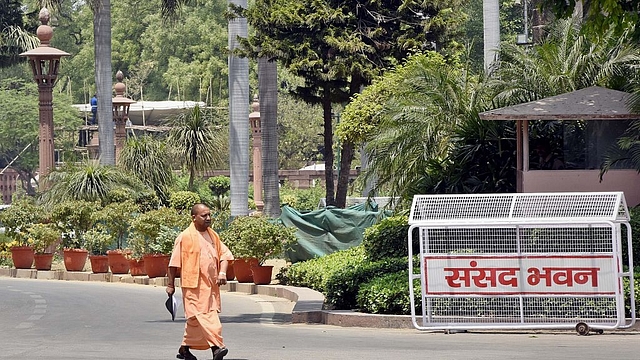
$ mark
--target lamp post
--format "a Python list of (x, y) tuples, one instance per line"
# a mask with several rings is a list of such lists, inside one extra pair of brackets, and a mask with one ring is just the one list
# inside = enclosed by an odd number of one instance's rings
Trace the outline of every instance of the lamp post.
[(252, 111), (249, 115), (249, 120), (253, 138), (253, 174), (254, 196), (254, 201), (259, 212), (263, 212), (264, 204), (262, 197), (262, 188), (263, 184), (262, 173), (262, 145), (261, 122), (259, 109), (260, 109), (257, 95), (253, 98)]
[(124, 77), (122, 71), (117, 71), (116, 78), (117, 82), (114, 87), (116, 95), (112, 100), (113, 118), (115, 125), (115, 150), (116, 162), (118, 160), (126, 139), (126, 130), (125, 126), (131, 104), (136, 102), (123, 96), (127, 86), (122, 82)]
[(54, 131), (53, 120), (52, 91), (57, 79), (61, 57), (71, 55), (63, 51), (50, 46), (50, 41), (53, 35), (53, 30), (48, 24), (50, 17), (49, 11), (43, 7), (39, 14), (39, 19), (42, 23), (37, 29), (37, 36), (40, 41), (40, 45), (36, 48), (20, 54), (20, 56), (26, 56), (29, 60), (35, 81), (38, 85), (39, 97), (39, 173), (40, 179), (44, 179), (54, 167)]

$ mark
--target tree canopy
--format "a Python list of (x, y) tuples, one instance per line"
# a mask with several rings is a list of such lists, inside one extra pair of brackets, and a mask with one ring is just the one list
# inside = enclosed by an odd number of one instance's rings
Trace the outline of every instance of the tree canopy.
[[(640, 36), (640, 32), (636, 28), (640, 18), (640, 0), (591, 0), (589, 1), (581, 1), (582, 11), (582, 16), (584, 20), (584, 30), (588, 33), (596, 37), (611, 30), (618, 34), (632, 28), (636, 39)], [(549, 9), (556, 17), (563, 18), (573, 17), (578, 1), (574, 0), (541, 0), (540, 4), (543, 9)]]
[[(23, 187), (27, 193), (33, 194), (35, 190), (30, 183), (35, 177), (38, 166), (38, 134), (39, 128), (38, 117), (38, 94), (37, 85), (31, 81), (13, 78), (0, 80), (0, 102), (2, 106), (0, 113), (0, 164), (3, 168), (11, 163), (11, 167), (19, 173)], [(54, 111), (55, 141), (56, 149), (62, 149), (61, 155), (71, 156), (76, 140), (76, 130), (81, 124), (81, 120), (77, 115), (77, 110), (70, 106), (69, 98), (65, 94), (54, 92)]]
[(342, 144), (340, 169), (337, 191), (334, 195), (333, 167), (334, 163), (332, 114), (333, 104), (344, 104), (377, 76), (396, 64), (411, 53), (418, 50), (436, 49), (446, 54), (454, 52), (459, 48), (453, 39), (466, 16), (459, 10), (462, 0), (456, 0), (445, 3), (437, 1), (390, 0), (379, 2), (372, 1), (360, 2), (356, 7), (351, 1), (308, 1), (292, 2), (284, 0), (258, 0), (246, 9), (234, 8), (237, 14), (245, 16), (256, 34), (243, 41), (245, 55), (256, 57), (264, 57), (278, 61), (291, 73), (304, 79), (304, 83), (292, 90), (296, 96), (310, 104), (321, 104), (323, 109), (325, 178), (327, 189), (327, 203), (344, 208), (346, 198), (350, 165), (354, 154), (353, 144), (347, 142)]

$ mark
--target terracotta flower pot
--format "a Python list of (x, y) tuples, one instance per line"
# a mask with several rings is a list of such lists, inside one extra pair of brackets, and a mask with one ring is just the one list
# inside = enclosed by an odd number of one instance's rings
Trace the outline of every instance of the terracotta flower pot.
[(45, 253), (43, 254), (35, 254), (34, 257), (34, 267), (38, 270), (48, 271), (51, 270), (52, 264), (52, 262), (54, 254), (50, 253)]
[(271, 283), (273, 266), (271, 265), (257, 265), (251, 266), (251, 270), (253, 277), (253, 283), (257, 285), (267, 285)]
[(233, 264), (235, 260), (230, 260), (229, 262), (228, 260), (228, 265), (226, 275), (226, 279), (229, 281), (231, 281), (235, 279), (235, 273)]
[(127, 274), (129, 271), (129, 262), (125, 255), (122, 251), (118, 250), (109, 250), (107, 252), (108, 260), (108, 264), (110, 269), (113, 274)]
[(93, 273), (107, 273), (109, 269), (108, 256), (106, 255), (90, 255), (89, 258), (91, 264), (91, 268)]
[(255, 258), (239, 258), (234, 260), (234, 268), (235, 276), (238, 282), (245, 283), (249, 283), (253, 282), (253, 275), (251, 271), (251, 265), (258, 265), (258, 260)]
[(85, 249), (64, 249), (63, 252), (65, 269), (68, 271), (83, 271), (88, 255), (88, 251)]
[(128, 262), (129, 262), (130, 274), (133, 276), (142, 276), (146, 275), (144, 263), (144, 259), (129, 259)]
[(170, 256), (162, 254), (148, 254), (143, 256), (145, 271), (149, 278), (162, 277), (167, 275), (167, 271), (169, 263)]
[(15, 246), (10, 249), (13, 262), (15, 269), (31, 269), (34, 259), (34, 249), (29, 246)]

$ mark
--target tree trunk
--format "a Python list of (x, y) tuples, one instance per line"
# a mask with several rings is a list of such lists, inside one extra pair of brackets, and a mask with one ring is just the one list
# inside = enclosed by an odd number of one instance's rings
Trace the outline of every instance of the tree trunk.
[(99, 151), (100, 163), (106, 165), (115, 165), (115, 135), (112, 114), (112, 91), (111, 36), (111, 25), (110, 0), (97, 0), (94, 12), (94, 39), (95, 61), (95, 76), (97, 91), (98, 107), (97, 111), (99, 132)]
[(32, 185), (32, 179), (35, 180), (33, 173), (19, 169), (15, 168), (13, 168), (18, 174), (21, 181), (22, 188), (24, 189), (26, 194), (32, 196), (36, 195), (36, 193), (35, 189)]
[(277, 88), (277, 63), (268, 59), (263, 57), (258, 59), (259, 86), (260, 106), (260, 113), (262, 129), (262, 143), (263, 147), (262, 156), (262, 161), (264, 196), (264, 213), (270, 217), (275, 218), (280, 216), (279, 180), (278, 171), (278, 155), (277, 110), (278, 91)]
[(483, 3), (483, 22), (484, 44), (484, 65), (485, 71), (490, 70), (493, 63), (496, 59), (498, 49), (499, 49), (500, 35), (499, 0), (485, 0)]
[[(234, 18), (229, 20), (228, 27), (228, 46), (230, 53), (228, 58), (229, 64), (229, 112), (230, 120), (229, 131), (230, 175), (231, 186), (230, 190), (231, 216), (248, 215), (249, 151), (249, 103), (250, 99), (249, 92), (249, 72), (248, 59), (239, 57), (232, 53), (239, 46), (238, 37), (247, 38), (248, 27), (246, 18)], [(247, 0), (229, 0), (230, 3), (247, 9)]]
[(332, 119), (332, 105), (329, 93), (329, 90), (325, 90), (323, 102), (324, 133), (324, 155), (325, 171), (326, 193), (326, 206), (336, 206), (334, 193), (335, 189), (334, 184), (334, 176), (333, 167), (334, 161), (333, 142)]
[(337, 189), (336, 194), (336, 206), (342, 208), (346, 208), (346, 199), (348, 190), (349, 182), (350, 169), (354, 154), (354, 145), (350, 142), (344, 142), (341, 147), (340, 168), (338, 179)]

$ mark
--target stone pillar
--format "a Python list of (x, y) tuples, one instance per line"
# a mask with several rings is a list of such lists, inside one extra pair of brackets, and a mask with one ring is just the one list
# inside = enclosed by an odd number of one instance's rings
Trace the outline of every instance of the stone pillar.
[(259, 106), (259, 102), (257, 96), (255, 96), (252, 105), (252, 112), (248, 115), (253, 137), (253, 175), (254, 197), (254, 201), (258, 211), (263, 212), (264, 204), (262, 194), (263, 189), (262, 168), (262, 133)]

